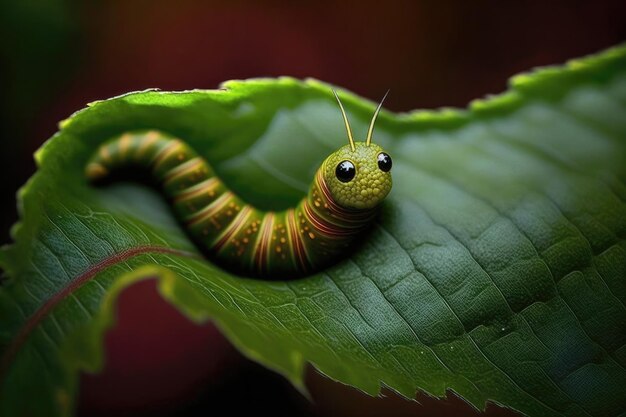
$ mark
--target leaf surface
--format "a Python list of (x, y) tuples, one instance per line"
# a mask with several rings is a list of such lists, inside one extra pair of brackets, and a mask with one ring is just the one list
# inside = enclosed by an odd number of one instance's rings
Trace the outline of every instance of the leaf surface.
[[(481, 410), (488, 400), (533, 416), (614, 416), (626, 411), (626, 130), (626, 47), (618, 47), (597, 55), (513, 78), (508, 93), (472, 103), (467, 110), (418, 111), (404, 114), (381, 113), (374, 137), (394, 158), (394, 187), (367, 239), (340, 263), (305, 279), (271, 282), (240, 278), (201, 258), (158, 192), (140, 183), (121, 182), (102, 188), (88, 185), (82, 170), (99, 143), (114, 135), (133, 129), (159, 129), (182, 138), (205, 157), (233, 190), (263, 209), (284, 209), (302, 198), (321, 160), (345, 142), (342, 122), (329, 86), (313, 79), (303, 82), (288, 78), (227, 82), (224, 91), (139, 92), (97, 102), (61, 123), (60, 131), (36, 153), (39, 170), (19, 193), (22, 220), (14, 229), (15, 244), (0, 252), (0, 264), (8, 276), (0, 291), (0, 341), (2, 348), (0, 375), (0, 415), (72, 415), (79, 370), (97, 371), (103, 366), (102, 333), (112, 323), (115, 298), (124, 287), (141, 278), (158, 278), (161, 294), (195, 321), (213, 319), (244, 354), (281, 373), (303, 390), (303, 368), (308, 362), (330, 377), (376, 396), (382, 384), (412, 399), (417, 389), (437, 397), (451, 390)], [(342, 93), (356, 136), (364, 137), (374, 104), (346, 92)]]

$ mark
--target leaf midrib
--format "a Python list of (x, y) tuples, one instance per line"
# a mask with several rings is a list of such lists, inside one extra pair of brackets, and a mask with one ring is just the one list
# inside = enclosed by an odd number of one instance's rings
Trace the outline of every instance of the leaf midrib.
[(145, 254), (167, 254), (179, 256), (187, 258), (199, 258), (200, 256), (194, 253), (182, 250), (159, 245), (137, 245), (139, 246), (130, 247), (112, 254), (89, 266), (86, 270), (72, 278), (66, 285), (53, 294), (34, 311), (26, 320), (18, 330), (15, 337), (11, 341), (0, 359), (0, 380), (4, 379), (11, 364), (23, 345), (27, 341), (29, 336), (33, 331), (59, 303), (69, 296), (104, 270), (135, 257)]

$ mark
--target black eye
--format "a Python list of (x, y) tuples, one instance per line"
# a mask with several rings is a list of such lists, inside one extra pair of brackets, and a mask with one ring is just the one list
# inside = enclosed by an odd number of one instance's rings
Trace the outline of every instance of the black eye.
[(336, 168), (336, 177), (342, 182), (349, 182), (355, 177), (356, 171), (354, 164), (351, 162), (346, 160), (338, 164)]
[(384, 172), (388, 172), (391, 170), (392, 166), (392, 161), (391, 157), (387, 154), (383, 152), (382, 152), (378, 154), (378, 159), (377, 157), (378, 165), (379, 169), (383, 171)]

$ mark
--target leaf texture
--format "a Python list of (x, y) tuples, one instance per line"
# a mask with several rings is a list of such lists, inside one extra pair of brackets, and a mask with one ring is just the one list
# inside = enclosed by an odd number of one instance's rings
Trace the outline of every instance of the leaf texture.
[[(137, 279), (158, 278), (161, 294), (195, 321), (213, 319), (244, 354), (284, 375), (303, 390), (303, 368), (308, 362), (330, 377), (376, 396), (382, 384), (411, 399), (417, 390), (443, 397), (449, 389), (482, 410), (488, 400), (532, 416), (616, 416), (626, 412), (626, 76), (626, 47), (618, 47), (594, 56), (512, 78), (508, 93), (471, 103), (467, 110), (417, 111), (400, 115), (382, 111), (374, 139), (394, 157), (394, 188), (366, 240), (339, 264), (304, 279), (268, 282), (238, 277), (201, 258), (157, 192), (143, 184), (123, 182), (100, 188), (89, 185), (82, 173), (85, 164), (100, 142), (130, 129), (156, 128), (181, 137), (206, 158), (233, 190), (261, 208), (282, 209), (300, 200), (321, 160), (344, 142), (345, 133), (329, 85), (314, 80), (300, 81), (288, 78), (226, 82), (224, 91), (138, 92), (94, 103), (62, 122), (59, 132), (36, 153), (39, 170), (18, 195), (23, 219), (13, 230), (16, 243), (0, 252), (0, 263), (7, 276), (0, 291), (0, 415), (72, 415), (79, 370), (97, 371), (103, 366), (102, 337), (112, 322), (116, 294)], [(364, 135), (374, 104), (346, 92), (342, 94), (357, 137)]]

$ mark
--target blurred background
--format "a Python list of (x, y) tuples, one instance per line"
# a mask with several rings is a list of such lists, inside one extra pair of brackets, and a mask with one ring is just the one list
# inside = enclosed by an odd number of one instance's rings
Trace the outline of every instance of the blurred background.
[[(288, 75), (300, 78), (313, 77), (345, 87), (375, 101), (389, 88), (393, 90), (384, 106), (396, 111), (445, 106), (465, 106), (471, 99), (504, 91), (508, 77), (532, 67), (553, 64), (598, 51), (626, 40), (626, 1), (394, 1), (328, 1), (266, 2), (179, 0), (175, 3), (158, 0), (75, 1), (71, 0), (0, 0), (0, 179), (0, 245), (10, 241), (9, 229), (16, 220), (15, 191), (35, 172), (32, 153), (57, 130), (57, 123), (90, 102), (130, 91), (156, 87), (166, 90), (214, 88), (227, 79)], [(211, 324), (196, 327), (158, 297), (153, 282), (139, 283), (121, 295), (118, 325), (106, 335), (106, 368), (102, 375), (83, 375), (77, 413), (81, 416), (209, 415), (222, 413), (320, 416), (381, 415), (467, 415), (478, 414), (456, 397), (441, 402), (418, 394), (419, 404), (401, 399), (386, 390), (384, 399), (373, 399), (309, 370), (307, 382), (313, 401), (308, 401), (281, 377), (241, 357)], [(512, 416), (511, 412), (490, 405), (487, 415)]]

